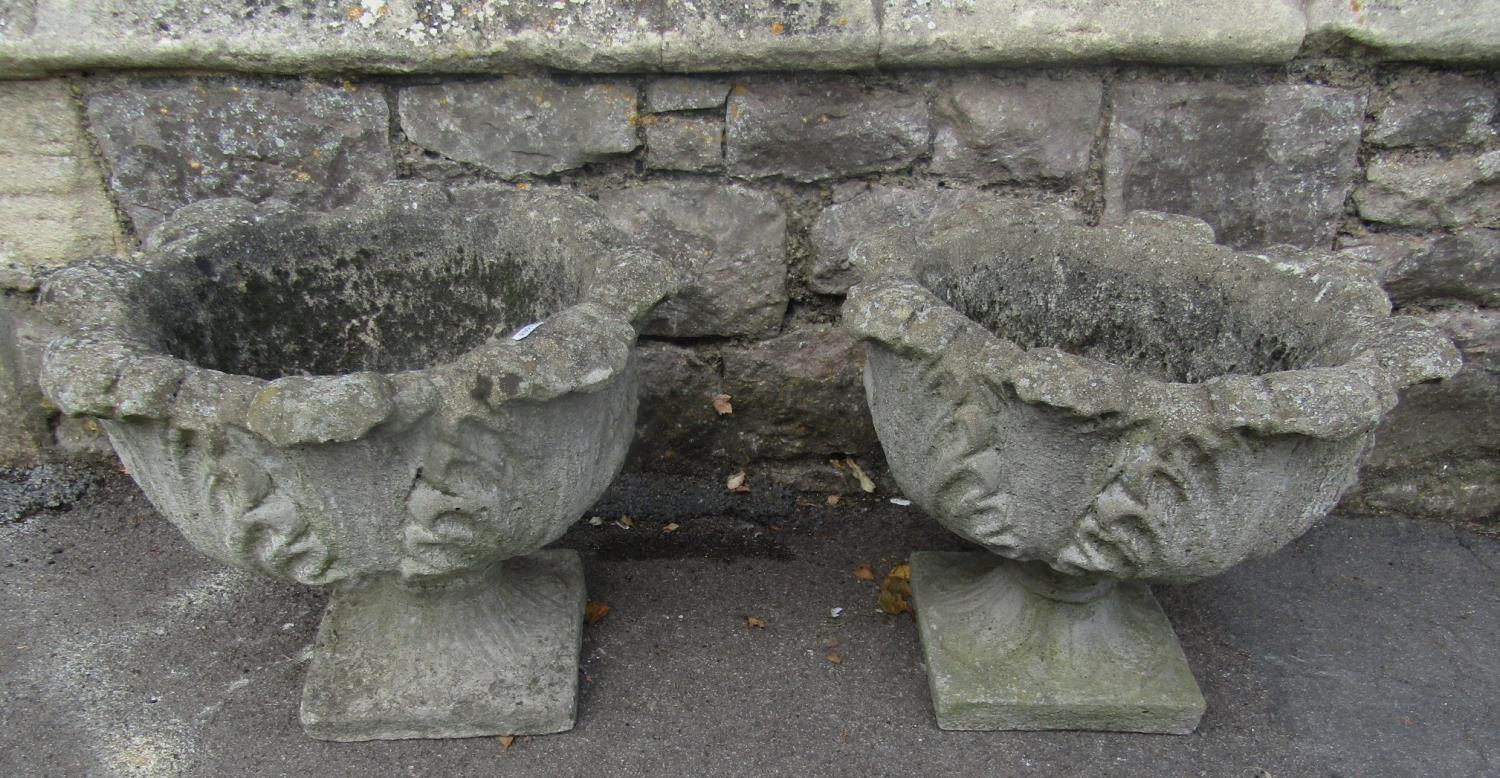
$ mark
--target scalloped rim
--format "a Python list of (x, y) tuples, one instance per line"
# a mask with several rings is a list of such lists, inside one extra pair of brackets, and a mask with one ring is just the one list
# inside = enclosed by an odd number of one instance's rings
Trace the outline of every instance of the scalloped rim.
[[(200, 235), (192, 232), (151, 247), (137, 263), (107, 257), (75, 264), (49, 277), (43, 299), (74, 303), (79, 322), (65, 335), (53, 341), (44, 353), (41, 386), (64, 413), (119, 420), (157, 419), (193, 430), (224, 424), (252, 431), (278, 446), (355, 440), (381, 424), (415, 421), (447, 401), (495, 406), (514, 401), (541, 402), (574, 392), (596, 391), (625, 372), (637, 334), (631, 323), (681, 282), (681, 272), (660, 256), (637, 245), (623, 244), (615, 262), (600, 269), (583, 300), (548, 317), (523, 341), (498, 333), (453, 359), (423, 369), (384, 373), (360, 372), (341, 375), (288, 376), (272, 380), (222, 372), (164, 354), (148, 344), (143, 325), (126, 304), (130, 289), (171, 259), (175, 247)], [(219, 201), (186, 216), (198, 220), (217, 207), (250, 219), (278, 209), (279, 205), (254, 206), (242, 201)], [(343, 413), (322, 415), (316, 425), (290, 423), (329, 402), (340, 402)], [(345, 219), (359, 205), (306, 215), (309, 220)], [(287, 434), (285, 430), (300, 427), (308, 432)]]
[[(1396, 403), (1399, 390), (1419, 382), (1450, 377), (1461, 367), (1461, 356), (1449, 341), (1421, 319), (1389, 315), (1387, 306), (1370, 305), (1371, 295), (1385, 296), (1375, 284), (1344, 274), (1336, 280), (1345, 309), (1332, 314), (1343, 319), (1352, 357), (1339, 366), (1280, 371), (1256, 376), (1230, 374), (1194, 384), (1164, 381), (1115, 364), (1046, 347), (1025, 349), (979, 325), (919, 284), (899, 262), (885, 262), (883, 267), (866, 269), (866, 280), (852, 288), (842, 310), (844, 323), (856, 337), (956, 376), (974, 376), (997, 388), (1008, 385), (1022, 401), (1064, 408), (1087, 418), (1119, 413), (1124, 421), (1148, 423), (1186, 435), (1211, 434), (1240, 428), (1268, 434), (1298, 434), (1327, 439), (1340, 439), (1371, 431)], [(1332, 272), (1314, 253), (1278, 246), (1262, 254), (1225, 251), (1217, 265), (1205, 268), (1220, 281), (1234, 262), (1240, 274), (1253, 267), (1309, 285), (1314, 292), (1330, 283), (1313, 270)], [(1167, 222), (1161, 226), (1196, 244), (1214, 246), (1188, 226)], [(1093, 230), (1119, 228), (1104, 226), (1075, 228)]]

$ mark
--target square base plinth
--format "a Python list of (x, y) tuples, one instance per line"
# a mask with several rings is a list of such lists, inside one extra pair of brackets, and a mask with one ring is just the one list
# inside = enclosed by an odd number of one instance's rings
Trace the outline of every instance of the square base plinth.
[(911, 581), (917, 620), (939, 727), (948, 730), (1080, 730), (1191, 734), (1204, 714), (1205, 704), (1170, 623), (1145, 584), (1123, 582), (1098, 599), (1083, 603), (1059, 602), (1036, 593), (1023, 584), (1021, 566), (988, 553), (921, 552), (911, 555)]
[(333, 593), (319, 632), (303, 691), (301, 719), (305, 732), (313, 738), (340, 741), (415, 738), (440, 738), (551, 733), (569, 730), (574, 724), (585, 595), (582, 565), (576, 551), (548, 550), (503, 561), (473, 579), (441, 588), (413, 589), (402, 586), (395, 577), (385, 577)]

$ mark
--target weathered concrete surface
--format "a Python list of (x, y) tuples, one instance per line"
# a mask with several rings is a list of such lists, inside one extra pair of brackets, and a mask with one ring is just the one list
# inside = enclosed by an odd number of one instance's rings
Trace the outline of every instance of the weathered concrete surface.
[(42, 397), (35, 384), (34, 376), (25, 367), (14, 340), (15, 323), (9, 300), (0, 297), (0, 464), (34, 463), (39, 460), (50, 441), (50, 433)]
[(1479, 154), (1461, 154), (1446, 158), (1425, 154), (1396, 152), (1376, 155), (1367, 162), (1364, 181), (1353, 193), (1361, 217), (1369, 221), (1397, 226), (1426, 228), (1474, 226), (1500, 228), (1500, 150)]
[(690, 116), (665, 115), (644, 117), (646, 140), (646, 166), (652, 169), (705, 172), (723, 169), (723, 150), (724, 122), (722, 118), (713, 116)]
[(1493, 77), (1447, 71), (1407, 70), (1395, 73), (1375, 91), (1371, 103), (1372, 122), (1366, 127), (1365, 139), (1370, 144), (1387, 147), (1484, 143), (1497, 135), (1493, 123), (1500, 98)]
[(1354, 183), (1365, 101), (1362, 91), (1302, 84), (1247, 87), (1211, 82), (1168, 83), (1135, 80), (1115, 85), (1105, 168), (1105, 214), (1113, 219), (1140, 208), (1192, 215), (1213, 224), (1221, 241), (1236, 248), (1288, 243), (1292, 245), (1330, 247), (1343, 215), (1344, 201)]
[(731, 176), (756, 177), (779, 176), (805, 181), (905, 168), (928, 150), (929, 114), (925, 96), (882, 87), (867, 88), (856, 78), (844, 75), (790, 80), (765, 78), (740, 81), (732, 90), (727, 109), (726, 159)]
[(351, 203), (362, 191), (391, 176), (394, 166), (388, 141), (389, 119), (385, 96), (381, 88), (349, 82), (276, 81), (211, 78), (179, 79), (113, 78), (89, 83), (86, 113), (109, 167), (110, 185), (139, 236), (145, 237), (176, 209), (196, 200), (233, 196), (255, 201), (276, 198), (317, 209)]
[(1102, 83), (1098, 76), (1021, 78), (987, 75), (959, 76), (939, 91), (933, 111), (934, 137), (930, 172), (938, 175), (988, 183), (1043, 180), (1075, 181), (1085, 172), (1100, 119)]
[[(0, 265), (57, 266), (85, 255), (119, 253), (126, 243), (104, 188), (104, 181), (83, 128), (81, 111), (68, 81), (60, 79), (41, 81), (0, 82)], [(0, 278), (0, 289), (14, 288), (15, 282)]]
[(776, 0), (750, 0), (746, 2), (669, 3), (662, 34), (662, 68), (671, 71), (714, 71), (800, 69), (854, 70), (875, 67), (881, 43), (880, 5), (862, 0), (811, 0), (787, 3)]
[(1376, 434), (1376, 445), (1366, 458), (1360, 481), (1343, 502), (1352, 510), (1400, 515), (1449, 516), (1456, 520), (1495, 521), (1500, 515), (1500, 412), (1500, 310), (1453, 308), (1424, 316), (1457, 342), (1466, 361), (1460, 374), (1439, 384), (1412, 386), (1402, 394), (1401, 404), (1388, 416)]
[(1310, 44), (1323, 46), (1348, 41), (1370, 49), (1378, 56), (1388, 59), (1472, 63), (1500, 63), (1500, 3), (1492, 0), (1310, 0), (1306, 3), (1308, 24), (1307, 37)]
[(480, 165), (505, 177), (549, 173), (578, 167), (587, 162), (628, 153), (637, 147), (637, 94), (634, 85), (620, 82), (569, 83), (546, 77), (509, 76), (502, 79), (479, 81), (453, 81), (399, 90), (401, 128), (414, 143), (453, 159)]
[(785, 245), (786, 213), (773, 196), (741, 186), (690, 182), (659, 182), (599, 193), (599, 201), (606, 217), (615, 225), (676, 263), (691, 279), (687, 285), (652, 311), (643, 331), (648, 334), (682, 337), (723, 336), (765, 337), (780, 329), (787, 306)]
[(980, 0), (962, 3), (905, 0), (884, 3), (881, 65), (954, 66), (984, 63), (1009, 65), (1112, 60), (1212, 64), (1284, 62), (1294, 56), (1302, 42), (1305, 21), (1298, 7), (1282, 0), (1100, 3), (1089, 0)]
[[(1210, 705), (1195, 735), (1171, 738), (1109, 733), (961, 733), (934, 727), (914, 623), (875, 612), (875, 588), (849, 574), (858, 563), (884, 571), (915, 549), (958, 550), (961, 544), (913, 509), (849, 499), (833, 510), (767, 494), (726, 495), (718, 481), (701, 494), (676, 477), (658, 478), (610, 510), (636, 517), (636, 528), (577, 526), (562, 542), (583, 552), (590, 598), (611, 604), (609, 616), (586, 630), (578, 725), (567, 734), (519, 739), (506, 751), (492, 737), (442, 742), (392, 741), (332, 746), (304, 737), (294, 713), (324, 596), (215, 565), (194, 552), (118, 473), (69, 514), (40, 514), (0, 528), (0, 641), (0, 771), (9, 776), (238, 776), (491, 775), (885, 775), (920, 768), (942, 774), (1111, 775), (1146, 778), (1171, 775), (1486, 775), (1500, 771), (1500, 760), (1485, 736), (1500, 729), (1500, 676), (1484, 670), (1500, 662), (1500, 542), (1430, 521), (1331, 519), (1277, 554), (1197, 585), (1156, 589)], [(746, 629), (746, 614), (766, 619), (766, 630)], [(659, 531), (667, 519), (681, 524), (672, 534)]]

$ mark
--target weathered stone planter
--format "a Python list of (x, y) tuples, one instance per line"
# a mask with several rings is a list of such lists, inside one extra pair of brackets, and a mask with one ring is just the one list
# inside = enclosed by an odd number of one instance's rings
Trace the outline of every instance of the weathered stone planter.
[(1389, 316), (1389, 304), (1379, 288), (1308, 253), (1278, 248), (1260, 256), (1216, 246), (1206, 225), (1180, 217), (1138, 213), (1120, 227), (1086, 227), (1053, 210), (1000, 204), (964, 208), (925, 237), (921, 256), (895, 256), (871, 242), (863, 279), (844, 304), (845, 322), (867, 345), (866, 389), (875, 424), (897, 483), (916, 504), (951, 530), (993, 553), (918, 553), (912, 557), (912, 587), (939, 725), (948, 729), (1096, 729), (1178, 733), (1194, 730), (1205, 707), (1174, 633), (1143, 581), (1193, 581), (1281, 547), (1322, 517), (1351, 483), (1372, 431), (1406, 385), (1453, 375), (1460, 363), (1451, 344), (1415, 319)]
[(151, 500), (199, 549), (216, 559), (287, 580), (333, 587), (301, 701), (303, 725), (312, 737), (340, 740), (557, 732), (573, 726), (584, 590), (581, 564), (574, 551), (538, 551), (580, 516), (617, 473), (631, 436), (636, 407), (632, 323), (671, 288), (676, 271), (604, 224), (596, 208), (584, 198), (483, 186), (449, 189), (418, 185), (387, 187), (360, 204), (321, 214), (219, 199), (183, 209), (160, 230), (139, 264), (93, 259), (53, 275), (43, 292), (77, 327), (49, 347), (42, 372), (45, 392), (64, 412), (99, 418), (124, 463)]

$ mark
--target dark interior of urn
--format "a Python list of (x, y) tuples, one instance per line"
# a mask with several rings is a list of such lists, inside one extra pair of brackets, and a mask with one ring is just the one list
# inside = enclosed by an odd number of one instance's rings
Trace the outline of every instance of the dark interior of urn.
[(497, 331), (507, 332), (576, 303), (580, 288), (570, 259), (555, 240), (515, 232), (509, 225), (480, 218), (445, 218), (424, 212), (397, 212), (381, 218), (334, 225), (306, 222), (294, 217), (231, 227), (196, 246), (192, 253), (158, 266), (142, 287), (147, 309), (167, 353), (204, 367), (268, 379), (303, 374), (333, 375), (361, 371), (391, 372), (425, 368), (452, 359), (479, 345)]
[[(1318, 327), (1294, 315), (1281, 315), (1260, 303), (1249, 303), (1241, 293), (1207, 273), (1153, 271), (1147, 262), (1136, 266), (1098, 256), (1101, 246), (1128, 253), (1130, 246), (1091, 242), (1043, 241), (1031, 244), (1019, 239), (1007, 254), (986, 254), (984, 248), (961, 247), (951, 253), (939, 251), (918, 264), (918, 280), (941, 299), (995, 334), (1025, 348), (1049, 347), (1110, 363), (1167, 381), (1193, 383), (1224, 375), (1255, 375), (1314, 366), (1326, 352)], [(1005, 241), (982, 241), (990, 248)]]

